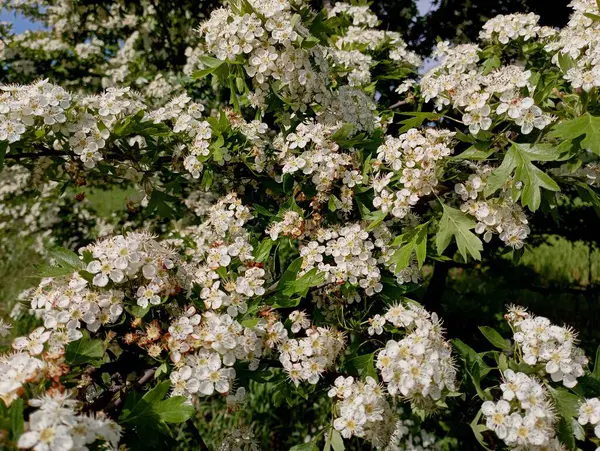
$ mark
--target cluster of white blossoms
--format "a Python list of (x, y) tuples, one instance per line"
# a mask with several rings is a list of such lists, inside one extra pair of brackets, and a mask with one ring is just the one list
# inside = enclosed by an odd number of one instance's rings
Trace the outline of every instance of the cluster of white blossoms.
[(551, 36), (556, 31), (549, 27), (542, 27), (538, 25), (539, 16), (533, 13), (524, 14), (518, 13), (517, 14), (499, 15), (489, 20), (484, 24), (480, 33), (480, 39), (490, 41), (496, 39), (503, 44), (507, 44), (511, 41), (521, 38), (526, 41), (539, 36), (544, 37)]
[[(74, 116), (70, 116), (66, 126), (69, 132), (68, 146), (81, 160), (86, 168), (94, 168), (97, 162), (104, 159), (102, 152), (114, 126), (123, 117), (135, 114), (146, 107), (131, 93), (129, 88), (108, 88), (104, 93), (96, 96), (87, 96), (79, 99), (73, 112)], [(66, 147), (66, 144), (61, 147)]]
[(181, 138), (186, 142), (185, 146), (186, 154), (183, 163), (185, 169), (191, 174), (194, 179), (198, 179), (204, 167), (203, 162), (207, 161), (210, 154), (209, 146), (211, 141), (212, 131), (210, 124), (206, 121), (202, 120), (204, 108), (202, 104), (195, 102), (185, 93), (174, 98), (164, 106), (150, 113), (149, 116), (155, 123), (172, 123), (172, 128), (173, 132), (181, 134)]
[(596, 398), (585, 399), (585, 400), (579, 407), (579, 414), (577, 420), (582, 426), (589, 425), (594, 428), (594, 433), (597, 438), (600, 438), (600, 399)]
[(352, 192), (351, 187), (362, 183), (362, 176), (357, 172), (354, 178), (344, 180), (346, 173), (352, 170), (354, 165), (354, 157), (350, 154), (341, 152), (338, 144), (330, 138), (337, 128), (313, 122), (303, 122), (297, 126), (295, 130), (285, 136), (281, 134), (274, 139), (273, 145), (278, 151), (277, 159), (282, 166), (281, 172), (285, 175), (299, 173), (308, 176), (317, 189), (317, 193), (314, 200), (318, 203), (324, 203), (328, 201), (330, 193), (336, 181), (342, 180), (346, 188), (342, 188), (338, 205), (335, 206), (345, 211), (352, 210)]
[(328, 11), (328, 16), (331, 18), (343, 14), (348, 15), (352, 20), (353, 25), (357, 26), (364, 25), (371, 27), (375, 27), (378, 23), (378, 17), (370, 9), (368, 5), (352, 5), (348, 3), (340, 2), (336, 2), (333, 8)]
[(370, 68), (373, 63), (373, 58), (369, 55), (363, 53), (357, 50), (344, 50), (332, 49), (332, 56), (334, 59), (334, 66), (337, 70), (338, 74), (343, 76), (347, 76), (349, 86), (360, 86), (367, 85), (371, 80), (371, 75)]
[(481, 130), (489, 130), (497, 118), (510, 121), (519, 126), (522, 134), (529, 134), (535, 129), (541, 130), (554, 121), (554, 117), (543, 112), (530, 96), (534, 89), (530, 82), (531, 72), (515, 65), (502, 66), (488, 73), (482, 65), (478, 65), (480, 49), (476, 45), (466, 44), (453, 47), (447, 42), (440, 42), (434, 54), (441, 59), (441, 64), (424, 75), (420, 82), (421, 89), (426, 102), (434, 98), (437, 109), (441, 109), (448, 105), (462, 112), (462, 122), (469, 127), (470, 134), (476, 135)]
[(270, 91), (270, 83), (278, 82), (283, 95), (296, 109), (305, 110), (307, 106), (327, 95), (328, 65), (321, 46), (317, 45), (309, 49), (301, 48), (301, 42), (309, 33), (301, 23), (293, 19), (293, 7), (290, 1), (251, 0), (250, 3), (255, 12), (247, 13), (238, 13), (229, 8), (222, 8), (212, 12), (210, 19), (200, 25), (207, 51), (222, 61), (242, 60), (244, 70), (252, 79), (254, 87), (251, 103), (258, 107), (264, 108), (266, 97)]
[(27, 130), (32, 130), (42, 126), (59, 126), (67, 121), (66, 111), (71, 107), (71, 95), (61, 87), (50, 84), (46, 81), (42, 81), (30, 86), (1, 86), (2, 94), (0, 94), (0, 141), (6, 141), (10, 144), (20, 140)]
[(530, 232), (527, 218), (521, 206), (512, 200), (511, 186), (506, 185), (497, 196), (486, 198), (483, 193), (489, 177), (494, 168), (487, 165), (473, 165), (474, 173), (469, 175), (467, 180), (455, 185), (455, 191), (461, 198), (463, 202), (460, 207), (462, 211), (474, 217), (477, 221), (475, 232), (483, 235), (484, 242), (490, 242), (494, 234), (498, 235), (505, 245), (518, 249), (522, 248), (526, 239)]
[(254, 371), (257, 367), (265, 345), (269, 345), (267, 338), (272, 325), (263, 320), (253, 328), (245, 327), (227, 314), (220, 314), (211, 309), (201, 314), (196, 312), (195, 308), (190, 307), (170, 324), (167, 345), (172, 361), (176, 364), (176, 368), (170, 375), (173, 396), (186, 396), (191, 400), (198, 396), (209, 396), (216, 392), (226, 394), (233, 388), (236, 373), (233, 365), (239, 361), (249, 362), (249, 368)]
[(368, 375), (364, 382), (350, 377), (339, 376), (335, 381), (334, 385), (328, 392), (329, 397), (337, 399), (336, 407), (337, 415), (333, 423), (334, 428), (345, 438), (360, 437), (368, 441), (377, 449), (382, 449), (387, 446), (391, 446), (404, 435), (405, 427), (397, 417), (386, 399), (384, 388)]
[(284, 371), (287, 373), (289, 380), (297, 386), (304, 380), (311, 384), (317, 384), (323, 372), (333, 366), (339, 353), (343, 350), (345, 343), (345, 339), (343, 333), (331, 329), (319, 327), (306, 329), (306, 337), (300, 338), (292, 338), (284, 339), (278, 348), (280, 355), (279, 359), (283, 366)]
[(189, 261), (183, 264), (182, 272), (186, 274), (186, 286), (190, 294), (195, 286), (199, 288), (199, 296), (206, 310), (199, 314), (194, 307), (188, 307), (183, 314), (171, 322), (166, 340), (166, 346), (176, 367), (170, 377), (173, 388), (172, 394), (185, 396), (192, 400), (198, 396), (207, 396), (215, 393), (229, 393), (233, 386), (236, 373), (233, 367), (236, 362), (248, 362), (250, 370), (255, 370), (264, 351), (272, 349), (288, 337), (283, 324), (274, 316), (260, 320), (252, 327), (243, 326), (236, 317), (248, 311), (247, 303), (250, 298), (264, 294), (265, 270), (253, 264), (253, 248), (249, 242), (249, 234), (243, 227), (252, 216), (249, 209), (243, 205), (235, 193), (230, 193), (202, 212), (206, 218), (201, 226), (184, 229), (184, 240), (191, 240), (185, 253)]
[(278, 350), (280, 354), (279, 359), (290, 381), (298, 386), (303, 380), (316, 385), (322, 373), (333, 366), (338, 356), (345, 347), (345, 337), (343, 333), (331, 328), (321, 327), (313, 327), (307, 317), (302, 313), (289, 315), (293, 321), (293, 330), (297, 330), (296, 334), (303, 331), (306, 336), (299, 338), (289, 338), (286, 331), (282, 329), (284, 336), (279, 339)]
[(354, 49), (371, 51), (380, 50), (386, 46), (389, 50), (389, 58), (397, 64), (418, 67), (422, 62), (421, 58), (415, 53), (409, 50), (406, 43), (397, 32), (378, 30), (379, 29), (361, 27), (352, 25), (348, 28), (343, 35), (337, 36), (334, 42), (334, 47), (339, 49), (348, 50)]
[(571, 328), (567, 326), (563, 327), (552, 324), (548, 318), (533, 315), (527, 312), (523, 308), (514, 306), (509, 308), (509, 313), (505, 316), (514, 332), (513, 339), (521, 350), (524, 362), (530, 365), (539, 365), (543, 367), (542, 372), (549, 374), (554, 382), (562, 382), (566, 387), (571, 388), (577, 384), (577, 378), (584, 376), (584, 368), (589, 362), (582, 349), (576, 347), (576, 339), (577, 333)]
[(24, 385), (29, 382), (41, 379), (45, 368), (45, 364), (42, 360), (31, 355), (26, 351), (4, 354), (0, 354), (0, 398), (6, 406), (10, 406), (11, 403), (18, 398), (23, 391)]
[(92, 415), (79, 413), (80, 402), (70, 398), (70, 393), (51, 392), (39, 398), (30, 399), (29, 404), (37, 409), (29, 415), (25, 431), (18, 439), (17, 448), (22, 449), (69, 451), (83, 451), (88, 450), (90, 445), (114, 448), (118, 446), (121, 434), (121, 427), (115, 422), (101, 414)]
[(390, 395), (403, 397), (418, 405), (428, 405), (442, 398), (443, 395), (456, 389), (456, 371), (451, 353), (451, 346), (444, 338), (440, 320), (435, 313), (430, 313), (416, 304), (408, 303), (407, 305), (397, 304), (390, 307), (383, 317), (378, 318), (379, 331), (375, 326), (375, 332), (379, 334), (385, 320), (398, 328), (407, 329), (407, 335), (399, 341), (389, 340), (385, 348), (378, 353), (376, 366), (380, 370), (382, 379), (386, 384), (387, 391)]
[(142, 108), (140, 102), (134, 99), (127, 88), (120, 89), (110, 88), (103, 94), (95, 96), (85, 96), (74, 99), (67, 91), (44, 80), (31, 85), (2, 87), (4, 92), (0, 98), (0, 141), (16, 142), (22, 139), (26, 132), (32, 133), (44, 129), (47, 134), (57, 138), (54, 144), (55, 150), (68, 149), (78, 156), (86, 168), (93, 168), (103, 157), (102, 150), (111, 134), (111, 129), (120, 117), (136, 113)]
[[(89, 96), (71, 95), (62, 88), (51, 84), (46, 81), (41, 81), (31, 85), (2, 87), (3, 92), (0, 96), (0, 141), (6, 141), (10, 144), (22, 140), (43, 128), (46, 135), (56, 138), (52, 146), (59, 156), (61, 151), (69, 151), (76, 155), (83, 163), (86, 168), (94, 168), (98, 162), (105, 159), (109, 139), (119, 140), (118, 136), (114, 136), (113, 129), (123, 118), (132, 116), (149, 108), (128, 88), (108, 88), (103, 94)], [(202, 119), (204, 108), (202, 104), (191, 101), (190, 97), (184, 94), (174, 98), (164, 106), (146, 113), (146, 120), (156, 124), (163, 123), (174, 132), (181, 143), (180, 149), (175, 154), (185, 150), (184, 167), (195, 179), (199, 178), (203, 168), (203, 162), (209, 159), (212, 133), (211, 125)], [(137, 136), (126, 141), (132, 147), (135, 143), (141, 149), (146, 149), (145, 137)], [(222, 150), (224, 161), (231, 159), (225, 149)], [(51, 150), (39, 147), (38, 151)]]
[(320, 229), (315, 232), (316, 241), (311, 241), (300, 247), (300, 255), (303, 259), (301, 274), (307, 272), (313, 268), (317, 268), (324, 273), (326, 283), (335, 284), (342, 284), (347, 282), (353, 286), (362, 288), (369, 297), (382, 290), (381, 275), (374, 253), (375, 245), (371, 239), (369, 233), (356, 222), (340, 228)]
[(303, 236), (304, 232), (304, 220), (300, 214), (293, 210), (289, 210), (283, 214), (281, 221), (274, 222), (270, 224), (266, 231), (272, 240), (277, 240), (280, 235), (292, 238), (299, 238)]
[[(232, 193), (222, 198), (208, 210), (206, 219), (201, 226), (188, 228), (183, 231), (194, 244), (185, 250), (192, 260), (184, 265), (190, 284), (187, 288), (191, 289), (194, 284), (200, 288), (200, 296), (206, 307), (214, 310), (225, 309), (230, 316), (235, 317), (247, 311), (247, 301), (252, 297), (265, 294), (266, 271), (260, 266), (254, 263), (253, 248), (249, 241), (250, 236), (243, 226), (252, 216), (248, 207), (244, 206), (236, 195)], [(220, 276), (223, 272), (227, 273), (225, 277)]]
[(438, 449), (435, 436), (424, 430), (419, 424), (416, 428), (413, 420), (401, 418), (404, 409), (393, 406), (387, 401), (384, 388), (368, 375), (364, 381), (356, 380), (351, 376), (347, 377), (339, 376), (328, 393), (329, 397), (336, 399), (336, 417), (333, 424), (334, 428), (345, 438), (360, 437), (369, 442), (375, 449), (390, 451), (406, 450), (419, 451), (434, 450)]
[[(569, 81), (573, 88), (579, 88), (587, 92), (593, 88), (600, 86), (600, 23), (586, 14), (598, 15), (598, 8), (595, 0), (573, 0), (569, 5), (574, 11), (567, 25), (558, 32), (558, 39), (548, 42), (544, 49), (553, 54), (552, 61), (562, 69), (564, 78)], [(565, 58), (570, 58), (570, 64), (560, 63)]]
[[(142, 308), (161, 303), (161, 296), (168, 296), (174, 293), (179, 285), (174, 274), (173, 252), (145, 233), (129, 233), (100, 241), (81, 250), (82, 254), (92, 258), (84, 271), (76, 271), (69, 277), (44, 279), (31, 294), (31, 309), (42, 317), (44, 326), (34, 331), (27, 337), (16, 338), (12, 347), (18, 350), (26, 350), (35, 356), (43, 351), (45, 342), (50, 356), (57, 359), (61, 356), (67, 344), (82, 337), (81, 327), (85, 327), (90, 331), (95, 332), (102, 326), (114, 323), (119, 319), (124, 309), (125, 298), (134, 300)], [(89, 278), (84, 278), (81, 274), (87, 274)]]
[(503, 376), (503, 382), (500, 386), (503, 398), (495, 402), (491, 401), (485, 401), (481, 408), (485, 421), (486, 427), (491, 430), (513, 450), (559, 450), (564, 449), (556, 436), (555, 429), (557, 418), (554, 406), (545, 386), (537, 379), (520, 372), (505, 370)]
[(451, 144), (454, 133), (446, 130), (427, 129), (423, 131), (411, 129), (398, 137), (386, 136), (385, 142), (377, 149), (377, 157), (373, 162), (373, 174), (372, 185), (376, 194), (372, 206), (385, 213), (390, 213), (397, 218), (405, 218), (420, 198), (434, 193), (438, 184), (438, 162), (451, 154), (452, 150)]

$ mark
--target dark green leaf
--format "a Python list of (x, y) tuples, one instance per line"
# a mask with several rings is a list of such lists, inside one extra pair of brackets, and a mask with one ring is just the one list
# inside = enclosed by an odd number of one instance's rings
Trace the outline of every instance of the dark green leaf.
[(585, 114), (577, 118), (567, 121), (563, 121), (557, 124), (551, 131), (550, 136), (556, 137), (565, 140), (573, 140), (581, 136), (586, 136), (581, 142), (581, 147), (585, 149), (589, 149), (597, 155), (600, 155), (600, 117), (596, 117), (587, 112)]
[(443, 214), (439, 224), (439, 228), (436, 237), (436, 246), (441, 255), (450, 243), (452, 237), (454, 237), (460, 253), (465, 261), (467, 260), (467, 255), (471, 255), (475, 260), (480, 260), (483, 247), (482, 243), (478, 236), (471, 231), (475, 226), (475, 222), (459, 210), (448, 206), (442, 203), (443, 210)]
[(195, 411), (194, 407), (190, 404), (186, 404), (187, 398), (180, 396), (175, 396), (154, 404), (153, 410), (157, 413), (161, 420), (167, 423), (174, 423), (176, 424), (184, 422), (191, 418)]
[(66, 361), (71, 365), (81, 365), (86, 364), (99, 365), (104, 354), (105, 350), (104, 344), (101, 340), (95, 339), (91, 339), (88, 333), (84, 331), (81, 339), (71, 343), (66, 347), (65, 356)]
[(490, 327), (486, 326), (479, 326), (479, 330), (492, 345), (500, 349), (506, 350), (510, 349), (510, 346), (504, 338), (494, 329)]

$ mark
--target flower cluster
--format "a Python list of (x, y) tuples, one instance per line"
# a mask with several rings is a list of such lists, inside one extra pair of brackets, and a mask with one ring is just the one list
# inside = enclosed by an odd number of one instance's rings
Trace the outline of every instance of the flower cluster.
[(38, 358), (32, 356), (27, 352), (15, 352), (15, 353), (0, 355), (0, 399), (8, 406), (19, 397), (23, 390), (23, 386), (28, 382), (41, 378), (45, 366), (44, 362)]
[(191, 399), (195, 396), (209, 396), (216, 392), (221, 393), (229, 393), (236, 375), (233, 365), (238, 361), (250, 361), (250, 369), (256, 369), (265, 344), (264, 339), (266, 334), (265, 325), (249, 328), (243, 326), (227, 314), (221, 314), (211, 311), (202, 314), (196, 313), (195, 308), (189, 307), (183, 315), (175, 319), (169, 327), (169, 336), (166, 342), (172, 359), (178, 366), (170, 375), (173, 396), (181, 395)]
[(41, 124), (49, 126), (66, 123), (66, 111), (71, 105), (71, 96), (62, 88), (43, 81), (29, 87), (3, 87), (3, 92), (0, 98), (0, 141), (6, 141), (13, 143), (20, 140), (28, 127)]
[(280, 134), (274, 141), (274, 147), (279, 151), (277, 157), (282, 167), (282, 174), (291, 174), (300, 173), (309, 176), (317, 191), (315, 198), (316, 203), (324, 203), (329, 199), (329, 195), (336, 181), (341, 179), (345, 186), (341, 191), (339, 208), (346, 212), (352, 209), (352, 192), (349, 188), (362, 183), (362, 176), (358, 173), (352, 178), (343, 179), (347, 172), (352, 170), (354, 162), (351, 154), (341, 152), (339, 146), (331, 137), (336, 128), (313, 122), (305, 122), (298, 125), (294, 131), (286, 135)]
[(520, 307), (511, 307), (506, 317), (514, 333), (513, 337), (523, 354), (523, 360), (530, 365), (541, 365), (545, 373), (549, 374), (554, 382), (562, 382), (566, 387), (573, 388), (577, 383), (577, 378), (584, 376), (584, 368), (589, 361), (581, 349), (576, 346), (576, 339), (577, 333), (569, 327), (563, 327), (552, 324), (548, 318), (530, 314)]
[(173, 132), (180, 134), (183, 139), (187, 152), (183, 162), (184, 168), (191, 174), (194, 179), (198, 179), (204, 167), (203, 163), (207, 160), (210, 153), (209, 147), (212, 135), (212, 130), (210, 125), (206, 120), (201, 120), (204, 107), (201, 103), (192, 102), (190, 97), (186, 93), (174, 98), (163, 107), (151, 112), (149, 116), (156, 123), (171, 121), (172, 125)]
[(311, 322), (300, 313), (294, 316), (293, 330), (304, 331), (306, 336), (301, 338), (288, 338), (287, 333), (278, 346), (278, 350), (280, 354), (279, 359), (291, 382), (298, 386), (303, 380), (315, 385), (319, 381), (321, 374), (334, 365), (335, 361), (345, 345), (345, 339), (344, 334), (334, 329), (322, 327), (311, 327)]
[(596, 398), (585, 399), (585, 400), (579, 407), (579, 414), (577, 420), (583, 427), (588, 424), (594, 428), (594, 433), (597, 438), (600, 438), (600, 399)]
[(342, 284), (346, 282), (353, 286), (362, 288), (369, 297), (381, 291), (383, 287), (380, 281), (381, 275), (374, 253), (375, 246), (367, 231), (362, 228), (360, 224), (352, 224), (336, 229), (321, 229), (316, 232), (317, 241), (311, 241), (300, 248), (300, 254), (303, 259), (302, 269), (305, 273), (314, 267), (325, 273), (325, 282), (333, 284)]
[(455, 389), (456, 372), (451, 354), (450, 344), (444, 340), (442, 327), (435, 313), (431, 314), (421, 307), (413, 303), (405, 305), (399, 304), (391, 306), (384, 316), (385, 320), (398, 328), (405, 328), (408, 333), (401, 341), (389, 340), (384, 349), (380, 351), (377, 357), (377, 367), (381, 372), (382, 379), (386, 384), (387, 390), (392, 396), (399, 395), (408, 399), (418, 405), (427, 405), (440, 399), (446, 393)]
[(502, 44), (507, 44), (511, 41), (521, 38), (525, 41), (540, 36), (547, 36), (554, 31), (546, 27), (538, 26), (539, 16), (533, 13), (521, 14), (499, 15), (487, 21), (483, 26), (480, 35), (480, 39), (490, 41), (495, 38)]
[(283, 214), (282, 220), (271, 224), (266, 231), (270, 236), (272, 240), (277, 240), (280, 235), (292, 238), (300, 238), (304, 233), (304, 220), (297, 211), (289, 210)]
[(469, 127), (470, 134), (477, 135), (480, 130), (486, 131), (491, 129), (497, 118), (510, 121), (519, 126), (522, 134), (529, 134), (536, 128), (541, 130), (554, 121), (554, 117), (543, 112), (529, 95), (534, 89), (530, 82), (531, 72), (515, 65), (502, 66), (488, 73), (481, 65), (476, 65), (479, 61), (479, 48), (471, 43), (452, 47), (446, 42), (440, 42), (435, 55), (443, 60), (439, 66), (429, 71), (419, 83), (426, 101), (435, 99), (436, 108), (441, 109), (450, 104), (462, 113), (462, 122)]
[[(574, 10), (567, 26), (559, 31), (557, 39), (549, 41), (544, 48), (552, 54), (552, 61), (562, 69), (564, 78), (569, 81), (573, 88), (580, 88), (588, 93), (592, 88), (600, 86), (600, 46), (598, 38), (600, 34), (600, 23), (590, 18), (589, 14), (598, 14), (598, 9), (596, 3), (590, 0), (574, 0), (569, 4)], [(561, 63), (563, 59), (568, 59), (569, 64)]]
[(251, 0), (252, 12), (235, 12), (230, 8), (218, 9), (212, 13), (210, 19), (202, 24), (201, 29), (208, 52), (222, 61), (242, 60), (245, 72), (252, 80), (254, 87), (251, 103), (262, 108), (270, 89), (269, 84), (275, 82), (279, 84), (282, 93), (296, 109), (305, 110), (307, 106), (327, 95), (327, 76), (329, 68), (321, 46), (317, 45), (309, 49), (302, 48), (301, 43), (308, 31), (294, 19), (292, 5), (287, 1), (275, 2), (268, 0)]
[(494, 168), (486, 166), (474, 166), (475, 172), (469, 176), (466, 182), (455, 184), (455, 191), (461, 198), (463, 202), (460, 207), (462, 211), (474, 217), (477, 221), (475, 232), (483, 235), (484, 242), (489, 242), (494, 234), (498, 235), (505, 245), (518, 249), (522, 248), (525, 240), (530, 232), (527, 218), (521, 206), (512, 200), (512, 186), (508, 182), (496, 197), (485, 198), (484, 191), (489, 177)]
[(345, 14), (352, 18), (352, 22), (354, 26), (365, 25), (369, 27), (375, 27), (378, 22), (377, 16), (372, 12), (368, 6), (364, 5), (352, 5), (348, 3), (340, 2), (336, 2), (333, 8), (328, 11), (328, 17), (334, 17), (341, 14)]
[(390, 443), (391, 438), (395, 435), (399, 438), (403, 435), (400, 430), (403, 425), (397, 419), (385, 396), (385, 390), (373, 378), (368, 376), (364, 382), (353, 378), (340, 376), (335, 380), (335, 384), (329, 391), (328, 396), (338, 400), (336, 407), (339, 413), (333, 424), (334, 428), (339, 431), (344, 438), (361, 437), (372, 443), (377, 449), (381, 449)]
[(116, 423), (100, 414), (94, 415), (78, 414), (80, 403), (70, 398), (70, 392), (63, 393), (51, 392), (39, 398), (29, 400), (29, 404), (37, 409), (28, 416), (27, 431), (19, 438), (17, 446), (21, 449), (48, 450), (59, 450), (63, 451), (74, 450), (87, 450), (89, 444), (97, 446), (101, 444), (112, 447), (117, 447), (121, 436), (121, 427)]
[(495, 402), (491, 401), (485, 401), (481, 408), (487, 428), (491, 430), (512, 449), (562, 449), (559, 441), (555, 434), (555, 428), (557, 420), (554, 406), (546, 389), (538, 380), (523, 373), (506, 370), (503, 375), (503, 382), (500, 386), (503, 398)]
[[(452, 153), (451, 142), (454, 132), (443, 130), (426, 129), (423, 133), (416, 129), (411, 129), (398, 137), (387, 136), (384, 143), (377, 150), (377, 157), (373, 164), (373, 177), (372, 184), (377, 196), (373, 200), (373, 206), (385, 213), (390, 213), (397, 218), (405, 218), (421, 197), (434, 193), (438, 184), (438, 162)], [(394, 176), (400, 174), (399, 179)]]

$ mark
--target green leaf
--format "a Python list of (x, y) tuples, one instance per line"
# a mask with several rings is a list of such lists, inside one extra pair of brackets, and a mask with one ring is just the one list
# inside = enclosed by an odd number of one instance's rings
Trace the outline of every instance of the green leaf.
[(288, 282), (295, 281), (298, 273), (302, 267), (303, 259), (302, 257), (299, 257), (290, 264), (284, 273), (283, 273), (277, 286), (277, 289), (280, 290), (284, 288)]
[(440, 114), (423, 112), (399, 112), (398, 114), (409, 116), (413, 117), (398, 122), (403, 125), (399, 130), (399, 133), (403, 133), (407, 131), (412, 128), (420, 127), (426, 120), (438, 120), (441, 116)]
[(479, 424), (479, 421), (482, 415), (482, 411), (479, 410), (473, 421), (469, 424), (474, 434), (476, 439), (483, 448), (490, 451), (485, 442), (483, 437), (482, 432), (488, 429), (483, 424)]
[(585, 149), (589, 149), (597, 155), (600, 155), (600, 117), (596, 117), (586, 112), (585, 114), (577, 118), (567, 121), (563, 121), (557, 124), (552, 130), (550, 136), (566, 140), (573, 140), (585, 135), (585, 137), (581, 142), (581, 147)]
[(497, 55), (493, 55), (492, 57), (484, 61), (483, 66), (484, 72), (483, 70), (483, 75), (486, 75), (493, 71), (494, 68), (500, 67), (501, 63), (500, 59)]
[(511, 348), (505, 339), (494, 329), (490, 327), (486, 326), (480, 326), (479, 329), (480, 331), (491, 344), (499, 349), (508, 350)]
[(325, 273), (316, 268), (312, 268), (298, 279), (293, 281), (287, 281), (282, 292), (286, 296), (292, 296), (298, 293), (301, 297), (305, 296), (310, 288), (320, 285), (325, 281), (326, 277)]
[(314, 440), (310, 442), (296, 445), (292, 447), (291, 447), (289, 451), (319, 451), (319, 449)]
[(22, 398), (18, 398), (11, 403), (9, 410), (9, 415), (11, 428), (10, 431), (12, 435), (15, 440), (24, 433), (24, 402)]
[(427, 255), (427, 234), (429, 221), (416, 227), (411, 231), (401, 235), (394, 240), (393, 247), (400, 246), (394, 253), (391, 258), (391, 261), (396, 265), (395, 269), (396, 275), (410, 264), (410, 259), (414, 250), (416, 255), (419, 268), (422, 268)]
[(484, 194), (488, 196), (504, 185), (507, 181), (514, 170), (514, 182), (522, 182), (521, 203), (532, 211), (536, 211), (539, 207), (541, 202), (541, 187), (551, 191), (560, 191), (559, 187), (553, 179), (534, 165), (531, 161), (555, 161), (560, 159), (560, 152), (556, 147), (542, 146), (534, 146), (527, 144), (520, 144), (514, 143), (506, 154), (502, 163), (490, 176)]
[(102, 363), (102, 358), (105, 351), (105, 347), (103, 341), (96, 339), (91, 339), (88, 332), (84, 331), (81, 339), (71, 343), (66, 347), (65, 356), (66, 361), (71, 365), (77, 365), (90, 364), (97, 366)]
[(364, 217), (365, 220), (370, 221), (370, 222), (366, 230), (368, 231), (372, 231), (373, 230), (381, 224), (385, 219), (387, 215), (388, 214), (384, 212), (379, 210), (374, 212), (373, 212)]
[(471, 255), (475, 260), (481, 260), (481, 252), (483, 248), (481, 240), (471, 230), (476, 226), (475, 222), (459, 210), (448, 206), (442, 202), (443, 214), (439, 224), (439, 229), (436, 238), (436, 246), (441, 255), (450, 243), (452, 237), (454, 237), (459, 251), (465, 261), (467, 260), (467, 255)]
[(592, 377), (597, 380), (600, 381), (600, 345), (597, 349), (596, 354), (593, 372), (591, 374)]
[(481, 356), (470, 347), (460, 340), (458, 339), (452, 339), (451, 341), (454, 349), (461, 359), (465, 362), (466, 366), (472, 366), (472, 362), (477, 362), (480, 372), (481, 377), (483, 377), (489, 373), (491, 369), (483, 360)]
[(85, 265), (78, 255), (70, 250), (62, 247), (57, 247), (49, 251), (49, 255), (62, 267), (69, 267), (75, 270), (84, 269)]
[(199, 58), (202, 64), (207, 67), (203, 69), (193, 72), (192, 79), (200, 79), (205, 77), (205, 76), (214, 72), (226, 62), (210, 56), (204, 55)]
[[(487, 160), (495, 151), (495, 149), (491, 149), (487, 148), (485, 150), (481, 149), (476, 145), (472, 145), (463, 152), (458, 155), (450, 158), (456, 160), (463, 160), (465, 159), (479, 161)], [(490, 143), (484, 143), (489, 144)]]
[(575, 450), (575, 439), (571, 421), (561, 417), (557, 429), (557, 435), (559, 439), (568, 450)]
[(269, 258), (271, 249), (275, 244), (273, 240), (269, 238), (265, 238), (258, 247), (255, 252), (255, 258), (257, 262), (264, 262)]
[(175, 396), (155, 404), (153, 410), (157, 413), (161, 420), (167, 423), (172, 423), (176, 424), (184, 422), (191, 418), (195, 411), (194, 407), (192, 405), (186, 404), (187, 398), (180, 396)]
[(271, 212), (267, 209), (260, 205), (256, 204), (253, 207), (257, 213), (269, 217), (273, 217), (277, 215)]
[(555, 402), (556, 408), (559, 414), (563, 417), (567, 419), (573, 418), (578, 416), (578, 409), (581, 401), (578, 396), (570, 392), (563, 388), (555, 388), (548, 386), (550, 393)]
[(585, 16), (590, 19), (597, 22), (600, 22), (600, 15), (595, 14), (585, 12), (587, 13), (584, 13)]
[(343, 439), (338, 431), (334, 429), (332, 429), (331, 434), (331, 444), (334, 451), (344, 451), (345, 449), (344, 442), (343, 444)]
[(165, 381), (158, 384), (141, 397), (137, 392), (132, 392), (128, 397), (118, 420), (124, 424), (131, 424), (145, 428), (157, 428), (163, 433), (168, 433), (168, 428), (165, 423), (179, 424), (186, 421), (194, 415), (194, 410), (193, 406), (185, 404), (186, 398), (179, 396), (173, 397), (163, 400), (169, 391), (171, 387), (170, 381)]
[(572, 57), (567, 53), (558, 52), (558, 60), (559, 66), (564, 74), (565, 73), (566, 73), (571, 69), (576, 66), (576, 64)]
[(346, 361), (344, 366), (349, 373), (365, 378), (369, 376), (377, 380), (378, 378), (377, 373), (375, 367), (375, 358), (374, 353), (371, 353), (359, 356), (350, 359)]

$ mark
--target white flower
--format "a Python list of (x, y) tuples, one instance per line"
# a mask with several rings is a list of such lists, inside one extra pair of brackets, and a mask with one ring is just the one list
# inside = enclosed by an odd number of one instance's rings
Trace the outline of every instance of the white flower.
[(19, 439), (17, 445), (20, 448), (33, 448), (37, 451), (65, 451), (69, 450), (74, 446), (69, 427), (55, 423), (55, 419), (45, 415), (34, 422), (30, 422), (30, 431), (24, 433)]

